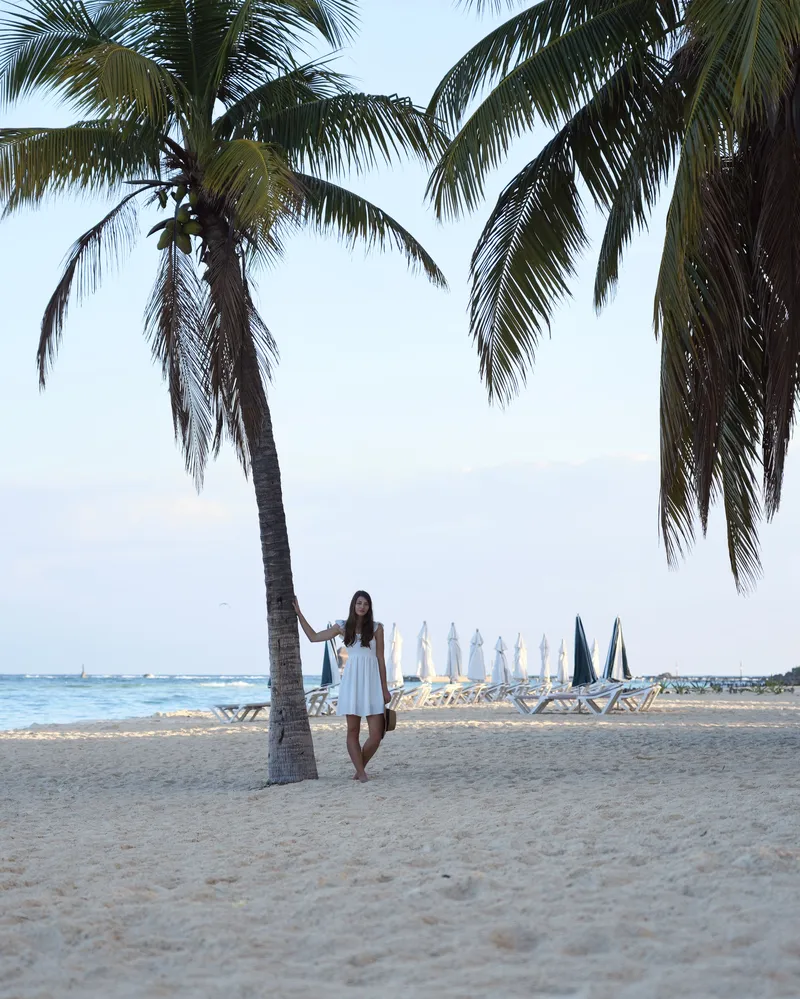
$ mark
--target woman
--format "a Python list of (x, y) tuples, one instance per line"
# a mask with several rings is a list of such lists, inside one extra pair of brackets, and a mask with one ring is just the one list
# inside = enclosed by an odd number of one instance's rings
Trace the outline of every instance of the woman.
[[(347, 621), (339, 620), (330, 628), (316, 633), (303, 616), (296, 599), (293, 604), (304, 633), (311, 642), (323, 642), (341, 635), (348, 652), (348, 659), (341, 682), (336, 713), (347, 717), (347, 749), (356, 771), (355, 780), (367, 782), (366, 765), (376, 752), (384, 734), (385, 705), (392, 699), (387, 685), (384, 651), (384, 630), (382, 624), (374, 622), (371, 597), (364, 591), (357, 591), (352, 598)], [(369, 735), (364, 744), (360, 744), (361, 717), (367, 717)]]

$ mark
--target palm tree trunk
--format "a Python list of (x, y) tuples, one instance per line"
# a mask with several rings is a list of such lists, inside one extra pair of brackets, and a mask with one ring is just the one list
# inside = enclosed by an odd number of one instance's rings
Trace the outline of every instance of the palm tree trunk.
[(265, 398), (259, 440), (251, 443), (251, 464), (259, 519), (261, 546), (266, 588), (271, 680), (271, 703), (269, 720), (268, 783), (283, 784), (318, 778), (303, 685), (297, 617), (292, 605), (294, 593), (290, 550), (283, 503), (280, 470), (269, 408)]

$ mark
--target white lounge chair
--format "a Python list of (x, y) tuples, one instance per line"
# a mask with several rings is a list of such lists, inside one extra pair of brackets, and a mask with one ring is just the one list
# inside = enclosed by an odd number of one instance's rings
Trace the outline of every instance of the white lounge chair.
[(477, 700), (488, 702), (495, 702), (503, 700), (512, 688), (511, 684), (503, 682), (496, 684), (488, 684)]
[(457, 691), (450, 703), (454, 705), (457, 704), (472, 704), (477, 699), (488, 686), (487, 682), (478, 681), (469, 684), (461, 685), (459, 691)]
[(422, 707), (426, 701), (431, 692), (431, 686), (428, 682), (404, 691), (402, 695), (398, 700), (397, 709), (408, 709)]
[(550, 690), (542, 694), (534, 701), (526, 697), (510, 695), (513, 704), (524, 715), (540, 715), (549, 705), (568, 713), (577, 713), (584, 709), (594, 715), (605, 715), (613, 710), (624, 689), (622, 683), (598, 683), (565, 690)]
[(401, 686), (394, 688), (390, 688), (391, 699), (387, 705), (386, 704), (387, 709), (396, 710), (405, 692), (405, 688)]
[(318, 716), (324, 713), (329, 697), (329, 687), (312, 690), (306, 694), (306, 705), (309, 716)]
[(639, 713), (648, 711), (662, 690), (662, 685), (657, 683), (639, 688), (627, 688), (622, 691), (615, 705), (616, 709)]
[(441, 707), (448, 706), (460, 689), (460, 684), (454, 683), (450, 683), (437, 688), (431, 691), (425, 701), (425, 707)]
[(269, 703), (253, 703), (242, 705), (213, 705), (210, 709), (215, 716), (222, 722), (228, 724), (237, 722), (254, 721), (261, 712), (269, 709)]

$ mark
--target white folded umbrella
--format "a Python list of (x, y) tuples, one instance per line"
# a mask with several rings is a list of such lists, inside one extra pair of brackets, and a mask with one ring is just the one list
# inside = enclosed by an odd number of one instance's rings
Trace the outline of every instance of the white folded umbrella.
[(495, 656), (493, 664), (491, 678), (493, 684), (506, 683), (510, 682), (510, 673), (506, 657), (507, 647), (503, 641), (502, 637), (499, 637), (495, 647)]
[(566, 640), (562, 639), (559, 655), (558, 670), (558, 677), (559, 683), (565, 684), (569, 682), (569, 666)]
[(417, 674), (421, 680), (426, 681), (431, 679), (436, 676), (436, 671), (433, 663), (432, 648), (428, 632), (427, 623), (423, 621), (423, 626), (418, 637), (417, 650)]
[(457, 632), (453, 622), (448, 637), (447, 663), (445, 673), (451, 680), (456, 681), (461, 676), (462, 670), (462, 655)]
[(549, 682), (551, 677), (551, 671), (549, 651), (549, 644), (544, 634), (540, 646), (541, 660), (540, 679), (544, 682)]
[(528, 681), (527, 660), (527, 648), (521, 633), (518, 633), (514, 651), (514, 664), (513, 677), (522, 681)]
[(467, 670), (467, 675), (472, 681), (486, 682), (486, 669), (483, 652), (483, 640), (478, 629), (476, 631), (470, 643), (470, 651)]
[(402, 658), (402, 653), (403, 639), (395, 623), (393, 627), (390, 640), (390, 649), (389, 666), (387, 680), (390, 685), (403, 685)]

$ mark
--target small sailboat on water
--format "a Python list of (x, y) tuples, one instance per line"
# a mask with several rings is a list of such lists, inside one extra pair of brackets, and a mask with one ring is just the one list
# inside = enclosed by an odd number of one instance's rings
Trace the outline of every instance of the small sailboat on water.
[(84, 665), (82, 663), (80, 678), (82, 679), (86, 679), (88, 678), (88, 674), (86, 673)]

